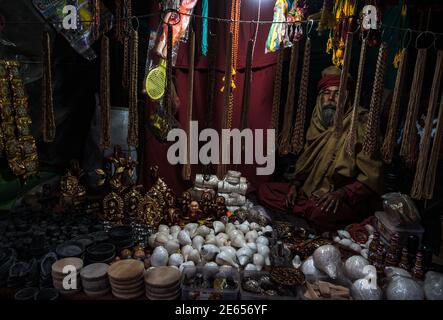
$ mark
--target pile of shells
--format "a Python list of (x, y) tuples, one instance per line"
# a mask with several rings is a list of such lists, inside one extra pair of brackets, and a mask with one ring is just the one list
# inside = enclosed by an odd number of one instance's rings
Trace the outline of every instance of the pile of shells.
[(369, 235), (367, 243), (362, 244), (355, 241), (352, 238), (349, 232), (345, 230), (338, 230), (337, 235), (333, 237), (334, 242), (335, 242), (354, 251), (354, 252), (358, 253), (366, 259), (368, 259), (369, 246), (374, 236), (374, 228), (370, 225), (366, 225), (365, 228)]
[(224, 224), (220, 221), (214, 221), (212, 228), (194, 223), (187, 224), (183, 229), (179, 226), (160, 225), (157, 232), (149, 237), (149, 246), (154, 249), (150, 259), (150, 263), (152, 267), (169, 265), (177, 267), (181, 270), (186, 266), (221, 266), (225, 265), (237, 268), (241, 267), (247, 270), (255, 270), (260, 271), (265, 266), (270, 266), (270, 252), (268, 235), (272, 234), (273, 228), (269, 225), (262, 227), (258, 223), (245, 221), (241, 223), (237, 222)]

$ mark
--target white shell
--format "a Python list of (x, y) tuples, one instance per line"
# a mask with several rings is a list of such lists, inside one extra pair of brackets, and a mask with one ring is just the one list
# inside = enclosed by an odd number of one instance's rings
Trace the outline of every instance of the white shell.
[(235, 237), (239, 235), (243, 236), (243, 233), (241, 231), (237, 230), (234, 230), (230, 232), (229, 231), (228, 235), (231, 240), (235, 238)]
[(351, 243), (349, 247), (351, 249), (359, 253), (360, 253), (362, 249), (360, 245), (356, 243)]
[(205, 240), (202, 236), (198, 235), (192, 239), (192, 244), (193, 248), (198, 250), (199, 253), (202, 247), (205, 242)]
[(199, 225), (196, 223), (191, 223), (187, 224), (184, 228), (184, 230), (187, 230), (189, 235), (191, 238), (194, 237), (196, 229), (197, 229)]
[(236, 255), (239, 259), (241, 255), (242, 256), (246, 256), (250, 258), (252, 257), (253, 253), (249, 247), (247, 246), (246, 246), (237, 250)]
[(164, 247), (160, 246), (159, 246), (154, 249), (153, 253), (150, 258), (151, 266), (155, 267), (160, 266), (165, 266), (167, 265), (169, 256), (167, 251)]
[(257, 223), (255, 222), (251, 222), (249, 226), (251, 230), (257, 230), (255, 231), (261, 230), (261, 226)]
[(226, 223), (225, 229), (225, 233), (230, 234), (228, 233), (234, 230), (236, 230), (236, 228), (232, 223), (228, 223), (227, 225)]
[(205, 267), (218, 267), (217, 263), (212, 261), (211, 262), (207, 262), (205, 265)]
[(148, 243), (151, 248), (154, 248), (155, 244), (155, 241), (157, 234), (153, 234), (151, 235), (150, 235), (148, 239)]
[(349, 247), (352, 243), (352, 241), (350, 239), (344, 238), (340, 240), (339, 243), (340, 244), (344, 246)]
[(208, 234), (205, 239), (205, 244), (209, 244), (218, 245), (216, 236), (212, 234)]
[(270, 252), (270, 248), (267, 246), (266, 245), (258, 244), (257, 247), (257, 252), (262, 255), (262, 256), (266, 258), (267, 257), (269, 256)]
[(223, 252), (227, 252), (225, 253), (229, 254), (234, 260), (236, 256), (236, 249), (231, 246), (224, 246), (219, 249)]
[(204, 225), (202, 225), (198, 227), (195, 232), (196, 235), (200, 235), (200, 236), (204, 237), (209, 234), (210, 234), (211, 229)]
[(245, 220), (246, 221), (242, 221), (244, 222), (241, 224), (246, 225), (249, 227), (250, 225), (249, 221)]
[(170, 233), (173, 234), (177, 234), (181, 231), (181, 227), (177, 225), (175, 225), (170, 228)]
[(177, 252), (180, 248), (180, 246), (178, 242), (173, 240), (170, 240), (166, 242), (164, 246), (165, 248), (168, 252), (168, 254), (172, 255), (172, 254)]
[(370, 235), (372, 235), (375, 231), (374, 227), (371, 225), (367, 224), (366, 223), (365, 228), (369, 234)]
[(251, 229), (249, 229), (249, 225), (242, 224), (238, 226), (237, 229), (241, 231), (244, 235), (245, 234)]
[(163, 246), (169, 239), (169, 235), (164, 233), (165, 232), (158, 232), (155, 238), (154, 247), (161, 246)]
[(173, 253), (169, 258), (168, 265), (171, 266), (175, 266), (179, 267), (184, 261), (182, 254), (177, 253)]
[(220, 233), (216, 235), (217, 245), (219, 247), (225, 246), (227, 243), (229, 239), (229, 236), (227, 234), (223, 233)]
[(181, 230), (179, 233), (177, 238), (180, 244), (180, 245), (184, 246), (185, 245), (191, 245), (192, 243), (192, 241), (189, 234), (187, 230)]
[(250, 248), (253, 253), (257, 253), (258, 250), (257, 245), (255, 242), (249, 242), (248, 241), (247, 246)]
[(257, 267), (253, 264), (249, 263), (250, 264), (246, 265), (245, 270), (250, 271), (257, 271)]
[[(179, 268), (180, 271), (183, 272), (184, 268), (190, 266), (195, 266), (195, 263), (192, 261), (189, 261), (182, 263)], [(195, 269), (197, 268), (188, 268), (187, 271), (188, 269), (189, 274), (195, 274), (197, 270)]]
[(366, 259), (368, 259), (369, 251), (369, 249), (362, 249), (360, 252), (361, 256), (365, 258)]
[(346, 260), (345, 265), (345, 271), (350, 280), (354, 282), (355, 280), (365, 278), (366, 274), (363, 270), (365, 266), (370, 264), (366, 259), (361, 256), (360, 256), (354, 255), (356, 256), (352, 256)]
[(258, 232), (256, 230), (252, 230), (248, 232), (247, 232), (245, 236), (245, 238), (247, 241), (248, 242), (255, 242), (255, 241), (258, 237)]
[(311, 256), (304, 261), (301, 267), (301, 270), (305, 276), (310, 276), (314, 278), (315, 279), (317, 279), (325, 277), (327, 278), (327, 275), (325, 274), (320, 270), (316, 268), (314, 264), (313, 257)]
[(325, 245), (318, 248), (314, 251), (313, 258), (314, 263), (315, 267), (326, 273), (331, 279), (336, 279), (338, 275), (338, 269), (341, 263), (341, 255), (339, 250), (335, 246), (331, 245)]
[(161, 223), (158, 227), (158, 232), (162, 232), (168, 234), (170, 233), (170, 229), (169, 226), (162, 224)]
[(269, 240), (267, 238), (263, 236), (259, 236), (256, 240), (257, 245), (260, 244), (268, 246), (269, 244)]
[(269, 256), (267, 257), (265, 257), (265, 265), (267, 266), (271, 266), (271, 261)]
[(214, 259), (219, 252), (220, 254), (220, 249), (216, 246), (211, 244), (207, 244), (203, 246), (201, 250), (201, 254), (202, 258), (206, 261), (210, 261), (214, 260)]
[(273, 228), (269, 225), (265, 226), (267, 227), (264, 227), (262, 231), (265, 233), (271, 233), (273, 232)]
[(296, 255), (295, 256), (292, 261), (292, 263), (293, 267), (297, 269), (302, 265), (300, 256)]
[(238, 235), (231, 239), (231, 245), (234, 247), (240, 248), (246, 246), (246, 242), (243, 236)]
[(236, 268), (238, 268), (238, 264), (235, 263), (231, 255), (228, 253), (224, 251), (221, 251), (216, 257), (216, 263), (220, 265), (225, 265), (232, 266)]
[(234, 223), (235, 226), (238, 226), (240, 223), (237, 219)]
[(253, 263), (256, 267), (258, 271), (261, 271), (265, 263), (265, 260), (263, 256), (257, 253), (253, 255)]
[(182, 247), (181, 252), (186, 262), (188, 254), (194, 249), (191, 245), (190, 245), (186, 245)]
[(173, 235), (169, 234), (168, 237), (169, 240), (173, 240), (174, 239)]
[(376, 288), (371, 288), (368, 284), (366, 279), (357, 279), (353, 284), (351, 288), (351, 294), (354, 300), (381, 300), (382, 298), (382, 291), (376, 284)]
[(238, 258), (238, 259), (240, 266), (244, 266), (250, 261), (250, 257), (244, 255), (239, 257)]
[(351, 236), (348, 231), (344, 230), (338, 230), (337, 233), (341, 238), (345, 238), (350, 239), (351, 237)]
[(201, 260), (200, 254), (198, 250), (197, 249), (193, 249), (188, 255), (186, 261), (192, 261), (196, 264), (198, 264)]
[(340, 240), (341, 240), (339, 236), (334, 236), (333, 239), (334, 242), (340, 242)]
[(263, 232), (262, 231), (258, 231), (258, 235), (261, 236), (263, 236)]
[(219, 221), (214, 221), (213, 224), (213, 228), (215, 232), (215, 234), (217, 234), (221, 232), (224, 232), (225, 230), (225, 226), (223, 222)]

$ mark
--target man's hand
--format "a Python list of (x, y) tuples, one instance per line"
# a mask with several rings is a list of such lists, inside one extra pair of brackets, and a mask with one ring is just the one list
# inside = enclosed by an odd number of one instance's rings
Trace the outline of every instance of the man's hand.
[(297, 185), (293, 184), (291, 184), (290, 188), (287, 195), (286, 201), (286, 205), (288, 208), (292, 208), (295, 204), (295, 203), (297, 196), (298, 190)]
[(319, 199), (316, 205), (320, 206), (321, 210), (325, 213), (333, 212), (335, 214), (338, 210), (341, 204), (343, 203), (347, 196), (346, 192), (342, 189), (338, 189), (337, 191), (331, 192), (326, 194)]

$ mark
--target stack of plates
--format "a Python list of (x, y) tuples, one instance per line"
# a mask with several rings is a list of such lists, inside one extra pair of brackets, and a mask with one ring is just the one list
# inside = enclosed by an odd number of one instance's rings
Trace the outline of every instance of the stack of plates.
[(106, 263), (108, 264), (112, 262), (115, 257), (115, 247), (113, 244), (109, 243), (98, 243), (100, 244), (93, 245), (87, 248), (86, 253), (86, 259), (88, 263)]
[(93, 298), (97, 298), (106, 295), (110, 290), (110, 286), (109, 281), (108, 274), (109, 265), (102, 263), (95, 263), (87, 266), (82, 269), (80, 273), (82, 285), (85, 294)]
[(121, 226), (116, 226), (111, 228), (109, 232), (110, 241), (116, 246), (117, 253), (124, 249), (134, 246), (133, 232), (131, 226), (119, 225)]
[(143, 280), (144, 272), (144, 264), (137, 260), (131, 259), (126, 260), (122, 260), (114, 263), (109, 267), (108, 272), (109, 279), (111, 286), (113, 295), (117, 298), (127, 300), (131, 299), (135, 299), (139, 297), (144, 293), (145, 289)]
[[(52, 272), (53, 286), (62, 294), (73, 294), (79, 292), (81, 288), (81, 282), (80, 273), (83, 267), (83, 260), (79, 258), (65, 258), (55, 262), (52, 266)], [(75, 272), (71, 272), (65, 273), (63, 271), (66, 266), (72, 266), (75, 268)], [(63, 281), (67, 276), (67, 285), (74, 287), (71, 288), (65, 288), (63, 285)], [(75, 275), (76, 282), (75, 287), (72, 281)]]
[(181, 285), (180, 287), (181, 274), (179, 270), (172, 267), (163, 266), (159, 267), (153, 268), (146, 272), (144, 279), (146, 287), (146, 295), (148, 299), (153, 300), (175, 300), (179, 298), (181, 293)]
[(81, 242), (72, 240), (64, 243), (60, 245), (56, 248), (56, 253), (57, 255), (60, 259), (72, 257), (82, 258), (84, 254), (85, 248), (84, 250), (84, 246)]

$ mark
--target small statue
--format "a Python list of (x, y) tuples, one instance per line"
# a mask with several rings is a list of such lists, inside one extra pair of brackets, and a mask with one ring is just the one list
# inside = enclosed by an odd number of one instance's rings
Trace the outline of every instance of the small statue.
[(211, 192), (206, 191), (202, 193), (202, 194), (200, 202), (200, 208), (201, 208), (203, 212), (203, 216), (204, 216), (207, 222), (214, 220), (215, 212), (214, 213), (212, 202), (213, 204), (213, 196)]
[(399, 267), (407, 271), (409, 271), (409, 264), (408, 251), (406, 247), (402, 249), (402, 253), (401, 260), (399, 264)]
[(416, 259), (414, 267), (412, 271), (412, 274), (415, 279), (419, 280), (423, 280), (423, 264), (422, 266), (423, 254), (420, 252), (418, 252), (416, 256)]
[(60, 203), (61, 207), (65, 209), (73, 209), (78, 208), (81, 203), (85, 200), (86, 191), (84, 187), (80, 185), (79, 181), (77, 177), (72, 175), (70, 171), (66, 175), (61, 178), (60, 186), (61, 190), (61, 194)]
[(226, 216), (227, 209), (225, 204), (226, 202), (225, 198), (222, 196), (217, 196), (215, 200), (216, 208), (216, 215), (219, 219), (225, 216)]
[(124, 207), (124, 203), (122, 199), (117, 193), (113, 192), (112, 192), (105, 196), (103, 200), (103, 208), (105, 221), (106, 220), (116, 224), (123, 224), (124, 215), (123, 214)]
[(199, 205), (197, 201), (191, 201), (190, 206), (189, 204), (188, 214), (187, 214), (190, 221), (193, 222), (197, 222), (202, 216), (202, 212), (199, 207)]
[(164, 222), (170, 226), (177, 224), (180, 216), (180, 211), (176, 206), (176, 200), (175, 196), (172, 192), (168, 192), (165, 197), (166, 201), (166, 207), (164, 215)]
[(132, 186), (126, 193), (124, 197), (125, 219), (128, 224), (133, 223), (141, 223), (141, 213), (140, 215), (141, 209), (141, 203), (143, 198), (141, 193), (137, 190), (142, 186)]
[(192, 196), (191, 196), (190, 192), (186, 191), (182, 193), (181, 204), (181, 208), (183, 213), (187, 212), (190, 204), (192, 200)]

